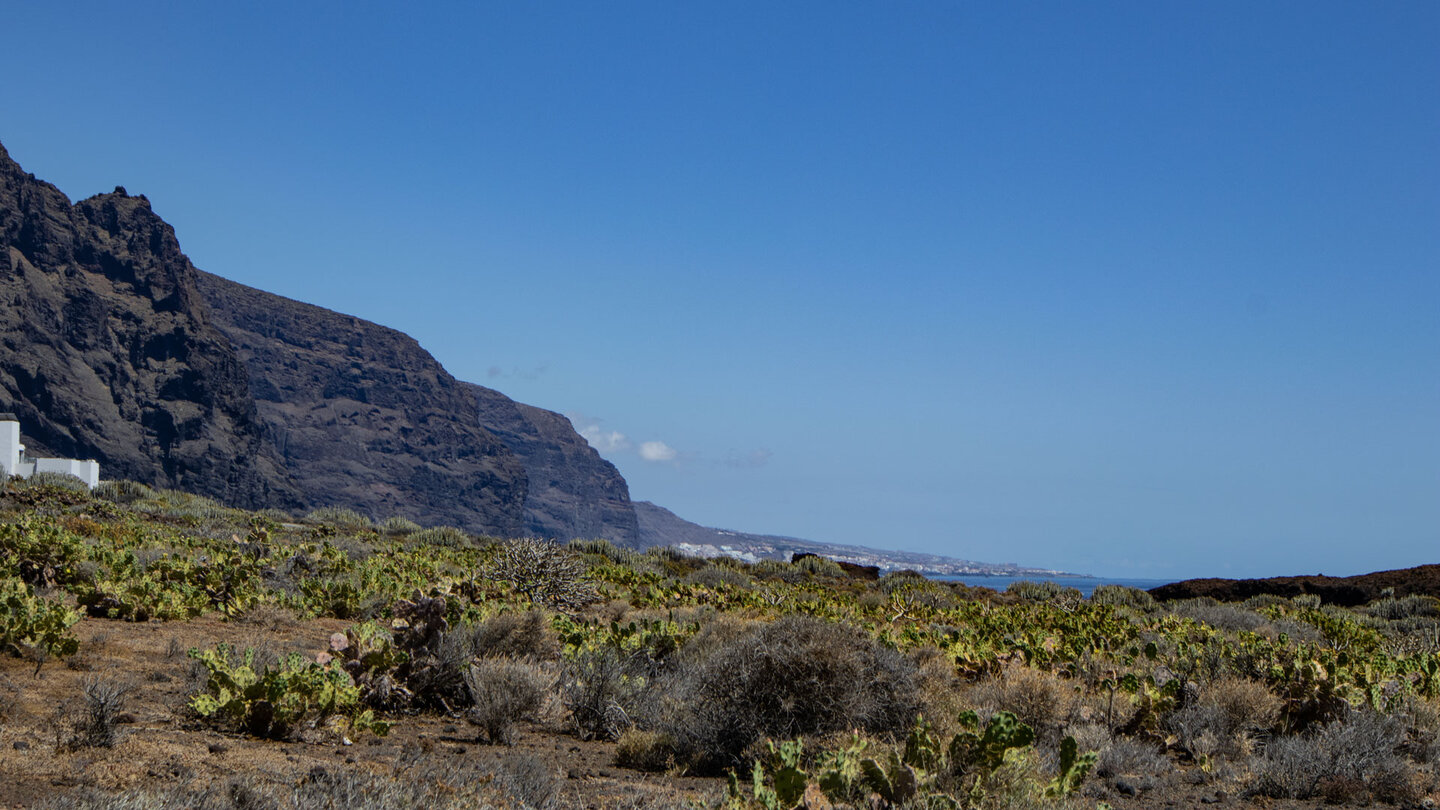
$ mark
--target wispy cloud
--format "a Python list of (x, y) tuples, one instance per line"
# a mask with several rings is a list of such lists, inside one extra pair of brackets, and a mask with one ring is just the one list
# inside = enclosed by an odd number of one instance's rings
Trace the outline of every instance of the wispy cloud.
[(684, 468), (696, 464), (705, 464), (741, 469), (755, 469), (766, 466), (774, 454), (769, 449), (761, 448), (748, 451), (732, 451), (722, 458), (706, 458), (700, 453), (679, 450), (661, 439), (633, 440), (623, 432), (607, 427), (603, 419), (572, 412), (567, 415), (576, 431), (597, 451), (612, 458), (619, 454), (633, 454), (643, 461)]
[(662, 441), (644, 441), (639, 447), (639, 454), (642, 459), (653, 462), (667, 462), (675, 460), (679, 454), (676, 450)]
[(606, 427), (603, 420), (576, 413), (566, 414), (576, 431), (580, 435), (598, 452), (609, 455), (634, 452), (641, 460), (656, 463), (677, 463), (683, 454), (662, 440), (648, 440), (637, 444), (624, 433)]
[(580, 435), (597, 451), (603, 453), (613, 453), (629, 451), (633, 448), (633, 444), (626, 435), (618, 431), (606, 429), (601, 420), (590, 418), (577, 413), (567, 415), (576, 431)]

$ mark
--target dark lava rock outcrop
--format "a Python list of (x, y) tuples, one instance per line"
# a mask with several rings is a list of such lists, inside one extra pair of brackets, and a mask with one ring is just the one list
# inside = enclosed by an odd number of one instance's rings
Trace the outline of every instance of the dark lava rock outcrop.
[(1323, 602), (1346, 606), (1362, 605), (1380, 598), (1387, 589), (1392, 589), (1395, 596), (1422, 595), (1440, 597), (1440, 565), (1433, 564), (1410, 568), (1384, 571), (1346, 577), (1334, 577), (1322, 575), (1277, 577), (1258, 579), (1194, 579), (1163, 585), (1148, 592), (1157, 599), (1168, 600), (1208, 597), (1221, 601), (1242, 601), (1256, 595), (1274, 595), (1288, 598), (1304, 594), (1316, 594)]
[(241, 507), (296, 506), (301, 498), (266, 439), (251, 398), (246, 368), (223, 334), (214, 327), (195, 284), (195, 270), (181, 251), (172, 228), (152, 212), (148, 200), (120, 189), (73, 204), (58, 189), (24, 172), (0, 145), (0, 376), (0, 409), (18, 414), (31, 453), (99, 460), (103, 475), (204, 494)]

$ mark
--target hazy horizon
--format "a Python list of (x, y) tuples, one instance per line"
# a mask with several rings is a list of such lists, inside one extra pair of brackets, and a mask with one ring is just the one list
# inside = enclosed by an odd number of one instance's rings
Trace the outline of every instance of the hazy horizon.
[(121, 185), (148, 198), (199, 269), (409, 332), (454, 375), (565, 415), (629, 480), (631, 493), (705, 526), (1129, 578), (1363, 573), (1440, 561), (1440, 49), (1440, 6), (1431, 3), (902, 5), (845, 3), (484, 6), (256, 5), (216, 7), (145, 3), (13, 4), (0, 57), (0, 140), (19, 164), (77, 200)]

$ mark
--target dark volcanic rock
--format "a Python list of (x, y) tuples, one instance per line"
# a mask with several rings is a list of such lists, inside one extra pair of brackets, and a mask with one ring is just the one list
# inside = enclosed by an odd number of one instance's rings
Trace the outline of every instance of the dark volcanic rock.
[(1347, 577), (1332, 577), (1323, 575), (1278, 577), (1259, 579), (1195, 579), (1169, 584), (1153, 589), (1148, 593), (1160, 600), (1184, 599), (1205, 596), (1221, 601), (1242, 601), (1256, 595), (1272, 595), (1290, 597), (1306, 594), (1317, 594), (1323, 602), (1346, 606), (1362, 605), (1379, 598), (1386, 589), (1392, 589), (1396, 596), (1421, 595), (1440, 597), (1440, 565), (1432, 564), (1412, 568), (1384, 571)]
[(629, 497), (628, 485), (615, 467), (603, 458), (576, 432), (568, 419), (560, 414), (516, 402), (497, 391), (466, 383), (478, 404), (480, 423), (502, 440), (523, 461), (528, 481), (525, 503), (526, 532), (532, 535), (563, 540), (578, 538), (604, 538), (622, 546), (637, 547), (639, 543), (637, 516)]
[(25, 173), (0, 146), (0, 288), (7, 307), (0, 314), (0, 411), (16, 411), (34, 453), (97, 459), (106, 478), (123, 478), (210, 495), (235, 506), (298, 509), (341, 505), (381, 518), (398, 515), (429, 525), (443, 523), (497, 536), (600, 537), (635, 545), (639, 531), (624, 479), (557, 414), (514, 402), (498, 392), (457, 381), (413, 339), (395, 330), (201, 273), (183, 256), (172, 228), (152, 212), (148, 200), (118, 190), (74, 205), (57, 189)]
[(195, 285), (195, 270), (181, 251), (172, 228), (152, 212), (146, 197), (130, 197), (121, 189), (73, 204), (58, 189), (24, 172), (0, 146), (0, 294), (5, 302), (0, 318), (0, 409), (18, 414), (31, 452), (99, 460), (105, 477), (120, 477), (204, 494), (238, 506), (293, 505), (299, 497), (264, 437), (251, 398), (245, 368), (225, 337), (214, 327)]
[(475, 397), (410, 336), (373, 323), (259, 290), (205, 273), (197, 274), (216, 323), (232, 341), (248, 369), (259, 412), (290, 472), (302, 485), (309, 505), (344, 505), (380, 518), (398, 515), (426, 524), (443, 523), (486, 534), (510, 538), (525, 533), (526, 475), (521, 461), (502, 441), (481, 426)]

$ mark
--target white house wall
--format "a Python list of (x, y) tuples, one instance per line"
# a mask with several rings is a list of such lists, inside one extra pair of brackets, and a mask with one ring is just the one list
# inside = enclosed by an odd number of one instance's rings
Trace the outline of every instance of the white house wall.
[(72, 475), (83, 481), (92, 489), (99, 484), (99, 462), (68, 459), (48, 458), (35, 458), (34, 463), (34, 472), (52, 472)]

